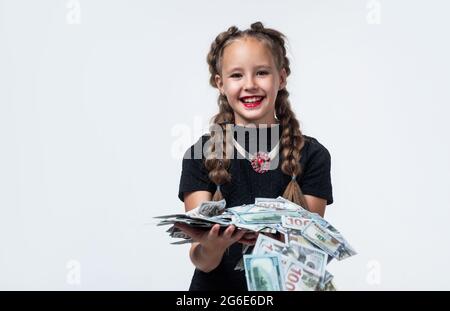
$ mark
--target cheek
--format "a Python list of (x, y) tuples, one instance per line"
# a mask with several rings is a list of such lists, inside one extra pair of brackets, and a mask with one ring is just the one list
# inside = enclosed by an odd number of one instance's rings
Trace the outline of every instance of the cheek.
[(238, 84), (232, 83), (234, 84), (228, 84), (225, 89), (226, 93), (230, 96), (238, 96), (239, 94), (240, 86)]
[(261, 86), (266, 92), (266, 93), (271, 95), (272, 96), (276, 96), (278, 89), (278, 85), (274, 79), (266, 79), (263, 81), (261, 81)]

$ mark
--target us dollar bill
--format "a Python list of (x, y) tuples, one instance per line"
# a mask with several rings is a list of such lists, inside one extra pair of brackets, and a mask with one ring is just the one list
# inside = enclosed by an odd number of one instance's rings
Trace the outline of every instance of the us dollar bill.
[(312, 222), (302, 231), (302, 235), (309, 241), (338, 260), (341, 260), (350, 256), (351, 256), (357, 253), (348, 245), (346, 245), (344, 241), (341, 241), (334, 237), (331, 232), (324, 229), (321, 226), (314, 222)]
[(319, 289), (321, 277), (315, 273), (310, 269), (299, 261), (292, 258), (288, 257), (287, 261), (287, 265), (284, 282), (286, 290), (291, 291), (313, 291)]
[(300, 244), (294, 241), (290, 241), (288, 249), (287, 247), (285, 254), (289, 254), (290, 257), (294, 258), (309, 268), (323, 279), (325, 275), (325, 271), (328, 259), (328, 255), (323, 251), (316, 248)]
[(249, 291), (281, 291), (285, 289), (283, 281), (284, 277), (281, 268), (280, 260), (278, 254), (269, 254), (265, 255), (243, 255), (247, 285)]
[(282, 215), (281, 218), (281, 223), (284, 228), (288, 228), (296, 230), (301, 231), (311, 222), (314, 221), (310, 218), (299, 217), (287, 215)]

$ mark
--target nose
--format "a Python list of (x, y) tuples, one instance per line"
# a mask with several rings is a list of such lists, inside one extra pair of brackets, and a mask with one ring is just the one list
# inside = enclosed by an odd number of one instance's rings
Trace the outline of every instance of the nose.
[(244, 85), (244, 89), (247, 90), (254, 90), (256, 87), (255, 81), (254, 81), (253, 77), (248, 77), (245, 81)]

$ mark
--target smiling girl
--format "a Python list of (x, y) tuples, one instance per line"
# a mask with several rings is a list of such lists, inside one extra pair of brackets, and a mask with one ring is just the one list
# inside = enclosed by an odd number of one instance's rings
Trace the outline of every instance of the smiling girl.
[[(211, 132), (201, 137), (186, 153), (184, 157), (178, 197), (184, 202), (186, 211), (193, 209), (204, 201), (226, 199), (226, 208), (240, 205), (253, 203), (256, 197), (274, 198), (281, 196), (323, 216), (326, 206), (333, 202), (330, 171), (331, 159), (329, 151), (313, 137), (303, 135), (288, 98), (289, 94), (286, 87), (290, 69), (286, 52), (284, 35), (276, 30), (264, 27), (261, 22), (255, 22), (249, 29), (241, 31), (234, 26), (219, 34), (211, 45), (207, 58), (210, 74), (210, 84), (221, 92), (218, 98), (219, 111), (212, 119)], [(194, 239), (189, 256), (196, 267), (189, 290), (247, 290), (244, 271), (233, 270), (242, 255), (242, 245), (254, 245), (257, 235), (238, 230), (232, 225), (222, 232), (217, 224), (207, 232), (193, 229), (183, 224), (175, 225)], [(195, 150), (205, 150), (201, 157), (196, 157)]]

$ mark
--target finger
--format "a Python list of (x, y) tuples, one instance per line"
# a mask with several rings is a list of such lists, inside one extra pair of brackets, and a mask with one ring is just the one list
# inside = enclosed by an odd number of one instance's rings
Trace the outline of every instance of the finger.
[(221, 226), (217, 224), (213, 226), (210, 230), (208, 234), (209, 237), (212, 238), (217, 238), (219, 234), (220, 227)]
[(257, 233), (253, 232), (248, 232), (244, 234), (244, 237), (247, 239), (252, 239), (256, 237), (257, 235)]
[(232, 235), (235, 230), (235, 226), (233, 225), (231, 225), (224, 231), (223, 236), (224, 238), (229, 239), (230, 239)]
[(251, 238), (248, 237), (247, 234), (244, 234), (244, 235), (240, 237), (238, 241), (241, 242), (241, 241), (247, 243), (256, 242), (257, 239), (255, 237)]
[(242, 239), (246, 239), (245, 235), (246, 233), (245, 231), (241, 230), (237, 229), (239, 230), (236, 230), (234, 234), (231, 236), (232, 240), (237, 241)]

